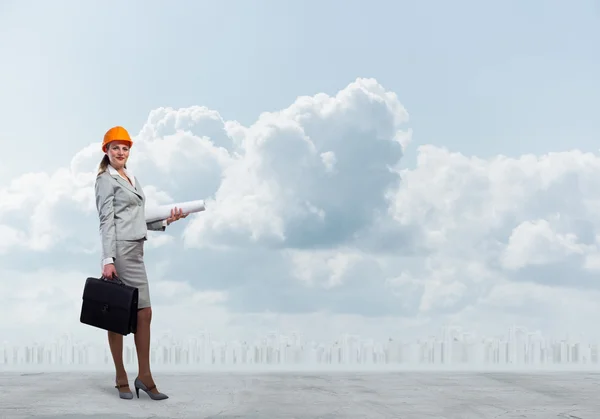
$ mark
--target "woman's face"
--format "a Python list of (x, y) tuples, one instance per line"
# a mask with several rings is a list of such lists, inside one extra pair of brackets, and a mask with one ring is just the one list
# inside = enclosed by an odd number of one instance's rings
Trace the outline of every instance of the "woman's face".
[(130, 148), (128, 141), (119, 141), (121, 140), (111, 142), (108, 147), (107, 152), (111, 165), (116, 169), (120, 169), (124, 167), (127, 162), (129, 156)]

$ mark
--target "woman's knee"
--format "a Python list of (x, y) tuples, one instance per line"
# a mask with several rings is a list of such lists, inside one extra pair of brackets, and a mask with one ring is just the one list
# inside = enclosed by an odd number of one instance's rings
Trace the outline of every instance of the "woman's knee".
[(138, 320), (141, 321), (150, 322), (152, 317), (152, 311), (151, 307), (145, 307), (147, 308), (143, 308), (138, 311)]

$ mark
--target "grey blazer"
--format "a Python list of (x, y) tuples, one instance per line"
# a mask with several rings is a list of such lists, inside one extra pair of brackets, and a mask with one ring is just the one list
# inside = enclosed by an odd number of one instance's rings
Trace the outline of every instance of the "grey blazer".
[(113, 175), (107, 170), (96, 177), (95, 190), (96, 206), (99, 214), (102, 249), (102, 260), (110, 258), (114, 261), (116, 257), (116, 240), (134, 240), (147, 239), (147, 230), (164, 231), (165, 227), (163, 221), (158, 221), (150, 223), (145, 222), (145, 194), (136, 176), (135, 178), (135, 189), (129, 182), (118, 175)]

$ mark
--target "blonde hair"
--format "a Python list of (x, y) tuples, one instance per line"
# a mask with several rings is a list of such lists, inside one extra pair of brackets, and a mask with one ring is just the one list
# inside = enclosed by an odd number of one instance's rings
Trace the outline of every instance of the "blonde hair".
[(110, 162), (109, 158), (107, 154), (105, 154), (100, 163), (97, 175), (99, 175), (105, 172)]

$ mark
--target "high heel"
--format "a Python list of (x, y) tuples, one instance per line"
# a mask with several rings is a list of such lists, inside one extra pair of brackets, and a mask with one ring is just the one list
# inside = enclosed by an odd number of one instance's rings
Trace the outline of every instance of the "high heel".
[(119, 389), (121, 388), (130, 386), (128, 385), (130, 384), (123, 384), (119, 385), (117, 381), (115, 388), (117, 388), (119, 393), (119, 397), (122, 399), (133, 399), (133, 394), (131, 391), (127, 392), (123, 392)]
[(135, 379), (134, 384), (137, 397), (138, 399), (139, 397), (139, 391), (140, 389), (146, 392), (151, 399), (156, 400), (161, 400), (168, 399), (167, 395), (159, 392), (157, 394), (150, 391), (156, 388), (156, 385), (150, 386), (152, 387), (148, 387), (138, 378)]

